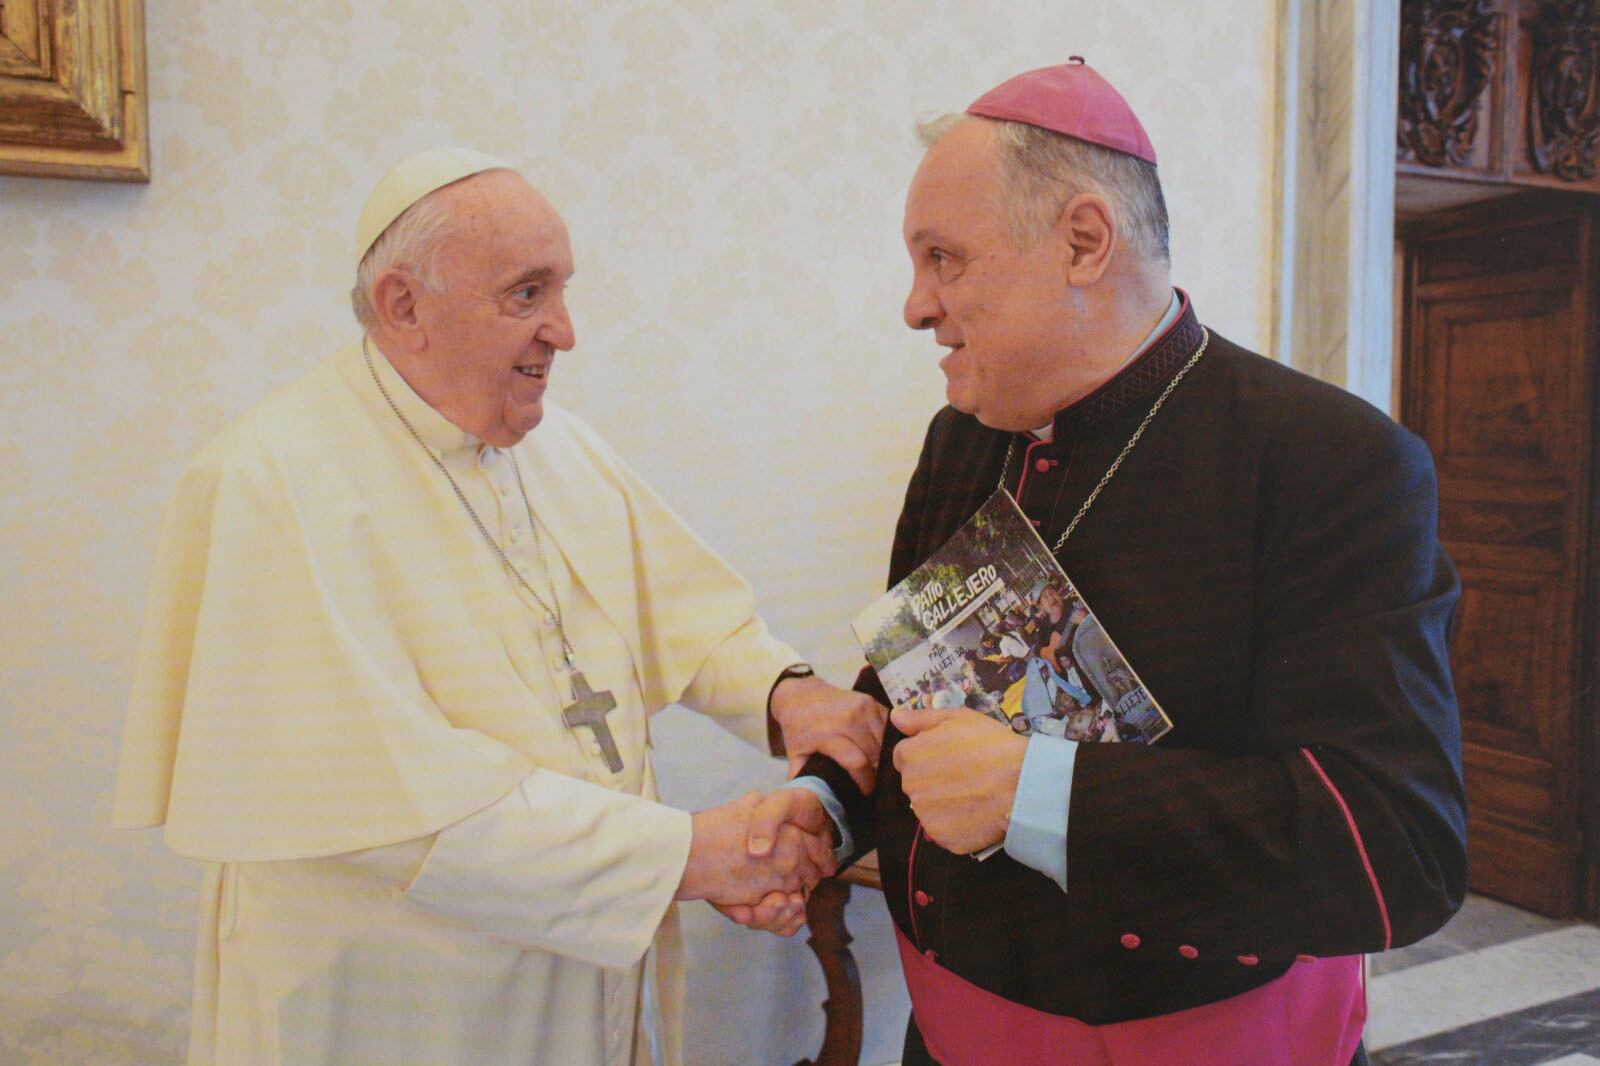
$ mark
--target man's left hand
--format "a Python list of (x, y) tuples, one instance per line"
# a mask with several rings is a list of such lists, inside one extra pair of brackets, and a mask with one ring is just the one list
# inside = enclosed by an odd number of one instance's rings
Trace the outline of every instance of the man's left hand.
[(793, 778), (812, 752), (828, 755), (848, 772), (865, 794), (872, 792), (887, 710), (867, 695), (835, 687), (816, 677), (788, 678), (778, 684), (771, 697), (772, 716), (781, 728), (789, 763), (789, 775)]
[(892, 721), (907, 736), (896, 745), (892, 760), (902, 776), (902, 787), (928, 836), (953, 854), (972, 854), (1004, 840), (1028, 741), (997, 720), (971, 709), (916, 709), (904, 705), (893, 710)]

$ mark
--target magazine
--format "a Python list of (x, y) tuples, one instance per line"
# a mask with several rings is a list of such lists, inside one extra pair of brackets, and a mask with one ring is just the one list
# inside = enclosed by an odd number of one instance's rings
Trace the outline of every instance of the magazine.
[(1137, 676), (1011, 496), (1002, 488), (917, 569), (853, 619), (852, 627), (892, 703), (923, 707), (969, 707), (990, 715), (1024, 735), (1036, 732), (1080, 741), (1152, 743), (1171, 729), (1171, 722)]

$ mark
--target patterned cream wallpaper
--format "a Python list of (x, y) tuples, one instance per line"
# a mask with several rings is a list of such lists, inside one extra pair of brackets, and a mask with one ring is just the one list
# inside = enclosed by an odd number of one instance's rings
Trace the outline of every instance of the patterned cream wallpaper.
[[(353, 220), (369, 186), (394, 159), (434, 142), (467, 143), (519, 162), (568, 218), (579, 266), (572, 296), (580, 347), (558, 363), (553, 394), (593, 422), (753, 581), (773, 625), (840, 678), (856, 659), (846, 619), (880, 588), (894, 517), (928, 417), (943, 400), (935, 346), (899, 321), (909, 271), (898, 233), (905, 185), (920, 155), (910, 128), (918, 113), (957, 109), (1006, 75), (1082, 53), (1117, 84), (1143, 117), (1160, 154), (1172, 214), (1175, 275), (1211, 325), (1244, 344), (1265, 344), (1270, 314), (1272, 5), (1262, 2), (1104, 4), (1078, 0), (803, 2), (539, 3), (528, 0), (146, 0), (154, 177), (148, 188), (0, 177), (0, 896), (0, 1061), (23, 1063), (146, 1063), (179, 1059), (186, 1021), (197, 873), (148, 834), (107, 829), (116, 747), (158, 516), (182, 462), (232, 415), (354, 335), (346, 305)], [(812, 1040), (819, 984), (789, 1011), (774, 997), (775, 1043), (756, 1054), (714, 1024), (700, 1061), (793, 1061)], [(669, 731), (665, 754), (686, 804), (729, 794), (761, 769), (734, 769)], [(694, 957), (719, 971), (767, 967), (756, 978), (805, 969), (803, 944), (747, 952), (706, 919)], [(870, 1019), (868, 1059), (897, 1046), (901, 1013)], [(893, 977), (886, 940), (864, 936), (863, 968)], [(692, 1009), (718, 1010), (709, 991)]]

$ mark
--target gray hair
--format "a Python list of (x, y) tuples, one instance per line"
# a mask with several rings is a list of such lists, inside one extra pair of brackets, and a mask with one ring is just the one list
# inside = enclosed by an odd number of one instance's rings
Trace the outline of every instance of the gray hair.
[[(1035, 247), (1051, 230), (1070, 198), (1088, 191), (1103, 196), (1110, 206), (1113, 220), (1130, 249), (1147, 261), (1170, 261), (1168, 215), (1155, 165), (1128, 154), (1024, 123), (985, 119), (993, 125), (1000, 161), (1000, 207), (1007, 214), (1014, 242), (1021, 248)], [(973, 115), (946, 114), (918, 124), (916, 133), (927, 148)]]
[(404, 269), (426, 290), (435, 294), (443, 292), (445, 287), (438, 260), (440, 251), (456, 228), (448, 206), (435, 190), (411, 205), (388, 226), (373, 243), (360, 262), (351, 294), (352, 309), (363, 329), (370, 333), (380, 324), (370, 297), (377, 278), (392, 269)]

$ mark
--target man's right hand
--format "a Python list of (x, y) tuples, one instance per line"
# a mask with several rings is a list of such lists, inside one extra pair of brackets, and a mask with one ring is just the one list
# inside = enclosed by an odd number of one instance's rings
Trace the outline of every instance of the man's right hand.
[[(750, 856), (761, 857), (771, 851), (773, 839), (780, 839), (787, 830), (798, 829), (810, 836), (832, 838), (832, 823), (816, 794), (805, 789), (779, 788), (760, 800), (751, 813), (747, 846)], [(773, 892), (754, 904), (719, 905), (717, 909), (738, 925), (790, 937), (805, 925), (805, 895)]]
[[(836, 869), (828, 820), (815, 796), (810, 797), (821, 817), (802, 814), (796, 819), (779, 820), (778, 812), (788, 811), (787, 800), (771, 806), (756, 829), (752, 825), (752, 815), (765, 803), (760, 793), (752, 792), (731, 803), (694, 814), (690, 854), (675, 898), (704, 899), (724, 907), (739, 905), (755, 908), (774, 893), (801, 896)], [(765, 847), (753, 847), (756, 838), (765, 841)]]

